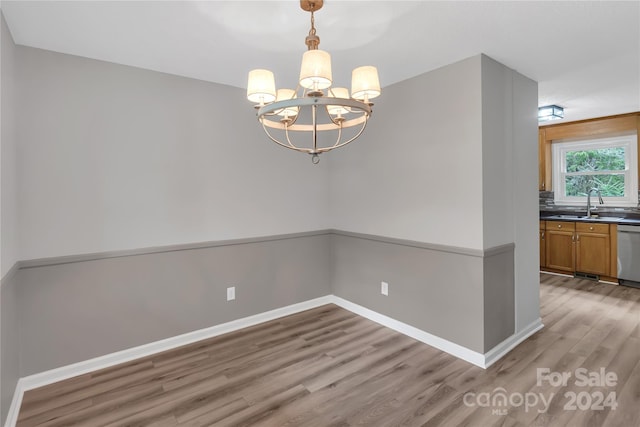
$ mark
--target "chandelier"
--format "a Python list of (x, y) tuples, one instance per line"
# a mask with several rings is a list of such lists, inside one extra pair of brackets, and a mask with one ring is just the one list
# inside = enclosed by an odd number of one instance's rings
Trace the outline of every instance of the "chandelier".
[(351, 93), (345, 87), (332, 87), (331, 57), (328, 52), (318, 49), (320, 40), (316, 33), (314, 13), (323, 7), (323, 0), (300, 0), (300, 8), (311, 13), (311, 28), (305, 40), (308, 50), (303, 54), (297, 89), (276, 89), (273, 71), (262, 69), (256, 69), (249, 72), (247, 91), (247, 98), (256, 105), (258, 119), (268, 137), (274, 142), (283, 147), (310, 154), (315, 165), (319, 162), (319, 154), (345, 146), (359, 137), (364, 130), (372, 112), (371, 100), (381, 94), (377, 70), (374, 66), (362, 66), (352, 70)]

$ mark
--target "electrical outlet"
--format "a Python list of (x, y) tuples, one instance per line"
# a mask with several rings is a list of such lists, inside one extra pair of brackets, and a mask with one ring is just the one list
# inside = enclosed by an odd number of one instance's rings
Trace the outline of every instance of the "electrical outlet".
[(235, 295), (235, 287), (228, 287), (227, 290), (227, 301), (230, 301), (235, 300), (236, 296)]
[(388, 283), (383, 281), (382, 283), (381, 281), (381, 294), (387, 296), (388, 296), (389, 290), (389, 285)]

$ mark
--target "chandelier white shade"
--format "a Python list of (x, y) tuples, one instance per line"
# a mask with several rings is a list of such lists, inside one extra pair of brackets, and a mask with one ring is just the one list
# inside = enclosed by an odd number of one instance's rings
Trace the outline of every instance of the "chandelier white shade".
[(357, 68), (352, 71), (352, 90), (351, 88), (352, 97), (356, 99), (369, 100), (374, 98), (380, 95), (381, 91), (378, 76), (377, 69), (372, 66), (363, 66)]
[(331, 58), (329, 53), (321, 50), (307, 50), (303, 55), (299, 80), (299, 84), (304, 88), (312, 90), (320, 90), (329, 88), (332, 83)]
[(263, 69), (256, 69), (249, 72), (247, 88), (247, 98), (256, 105), (258, 119), (268, 137), (280, 146), (312, 155), (312, 163), (318, 163), (320, 154), (343, 146), (353, 141), (361, 135), (364, 130), (372, 112), (370, 100), (381, 94), (377, 69), (372, 66), (363, 66), (352, 70), (351, 93), (344, 87), (332, 87), (333, 79), (330, 54), (318, 48), (320, 40), (316, 34), (314, 12), (322, 8), (323, 0), (299, 0), (302, 9), (311, 13), (311, 28), (305, 42), (308, 48), (302, 57), (298, 84), (296, 89), (281, 88), (276, 91), (275, 78), (271, 71)]
[(258, 103), (268, 103), (273, 102), (276, 98), (276, 94), (274, 74), (271, 71), (262, 69), (257, 69), (250, 71), (249, 75), (247, 93), (247, 97), (251, 102)]

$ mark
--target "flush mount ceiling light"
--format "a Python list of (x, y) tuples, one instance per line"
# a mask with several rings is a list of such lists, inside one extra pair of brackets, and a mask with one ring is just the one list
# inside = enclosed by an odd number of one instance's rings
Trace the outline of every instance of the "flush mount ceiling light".
[(314, 12), (323, 7), (323, 0), (300, 0), (300, 8), (311, 13), (311, 28), (305, 40), (308, 50), (303, 54), (297, 89), (276, 89), (274, 75), (270, 70), (256, 69), (249, 72), (247, 91), (247, 99), (256, 104), (258, 118), (269, 138), (276, 143), (286, 148), (310, 154), (315, 165), (319, 162), (319, 154), (344, 146), (353, 141), (362, 134), (371, 115), (373, 105), (370, 101), (381, 93), (377, 70), (374, 66), (363, 66), (352, 70), (351, 95), (346, 87), (332, 87), (333, 83), (330, 53), (318, 49), (320, 39), (316, 34)]
[(560, 119), (564, 118), (564, 110), (562, 107), (555, 105), (551, 105), (538, 108), (538, 121), (547, 121)]

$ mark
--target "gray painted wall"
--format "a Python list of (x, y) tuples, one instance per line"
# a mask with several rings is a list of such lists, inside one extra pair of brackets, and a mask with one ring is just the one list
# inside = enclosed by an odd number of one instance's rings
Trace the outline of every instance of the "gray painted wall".
[(17, 148), (15, 96), (16, 90), (15, 86), (16, 48), (3, 16), (0, 11), (0, 38), (1, 42), (0, 53), (0, 97), (1, 101), (0, 112), (0, 217), (0, 277), (4, 277), (7, 273), (18, 260), (17, 245), (18, 205), (17, 200)]
[[(535, 184), (538, 172), (537, 151), (537, 83), (482, 54), (482, 132), (483, 148), (482, 152), (483, 174), (483, 237), (485, 248), (515, 243), (515, 255), (511, 283), (501, 291), (502, 296), (513, 293), (515, 308), (515, 332), (522, 331), (540, 318), (539, 305), (538, 227), (538, 192)], [(488, 312), (496, 312), (505, 307), (506, 302), (495, 298), (486, 300)], [(503, 321), (496, 321), (494, 327), (499, 328)]]
[(331, 161), (330, 186), (332, 228), (349, 231), (466, 248), (483, 249), (482, 126), (480, 56), (476, 56), (384, 88), (381, 98), (376, 98), (372, 119), (362, 139), (344, 148)]
[(482, 277), (483, 285), (483, 331), (484, 335), (483, 352), (487, 352), (510, 336), (515, 332), (514, 250), (513, 245), (506, 245), (490, 252), (483, 259)]
[(515, 230), (515, 263), (516, 331), (520, 331), (540, 318), (539, 285), (539, 237), (537, 229), (539, 227), (538, 190), (532, 181), (538, 182), (537, 153), (537, 123), (530, 118), (537, 116), (537, 103), (538, 83), (519, 74), (513, 73), (513, 117), (514, 131), (512, 136), (514, 150), (512, 160), (514, 167), (513, 181), (515, 198), (514, 202)]
[(0, 122), (0, 291), (0, 423), (4, 422), (19, 377), (18, 338), (16, 287), (15, 276), (11, 274), (12, 267), (18, 259), (17, 248), (17, 180), (16, 159), (17, 153), (15, 96), (15, 60), (16, 48), (3, 16), (0, 12)]
[[(5, 286), (4, 290), (15, 302), (14, 311), (18, 314), (20, 338), (20, 376), (25, 376), (285, 306), (330, 294), (335, 294), (450, 341), (482, 353), (491, 348), (513, 332), (513, 292), (509, 293), (500, 287), (513, 273), (513, 252), (510, 246), (484, 256), (481, 251), (442, 247), (429, 248), (410, 242), (342, 232), (317, 232), (281, 238), (224, 244), (202, 248), (161, 252), (22, 268), (16, 276), (20, 286)], [(226, 302), (227, 286), (236, 286), (237, 300)], [(390, 294), (387, 298), (379, 293), (382, 279), (390, 284)], [(3, 333), (3, 338), (15, 336), (18, 325), (13, 323), (14, 333)], [(485, 312), (484, 307), (494, 304), (497, 310)]]
[[(24, 376), (102, 355), (167, 338), (296, 303), (331, 294), (330, 259), (330, 235), (326, 234), (142, 255), (22, 269), (17, 294), (21, 341), (20, 354), (20, 375)], [(236, 301), (226, 302), (226, 288), (230, 286), (236, 286)]]
[[(421, 270), (422, 280), (412, 276), (420, 269), (409, 270), (392, 262), (384, 262), (372, 248), (362, 250), (371, 256), (376, 266), (385, 265), (388, 271), (376, 270), (376, 276), (359, 271), (347, 272), (348, 264), (339, 268), (333, 284), (336, 294), (392, 317), (426, 316), (414, 305), (416, 301), (435, 301), (446, 306), (453, 304), (466, 309), (464, 313), (455, 313), (434, 330), (432, 318), (427, 327), (416, 317), (407, 323), (428, 331), (484, 353), (516, 331), (516, 307), (523, 314), (517, 324), (522, 329), (539, 317), (537, 270), (531, 268), (537, 261), (537, 242), (527, 230), (536, 230), (537, 195), (534, 186), (538, 157), (530, 152), (537, 147), (536, 83), (484, 55), (479, 55), (385, 88), (384, 98), (374, 112), (385, 117), (383, 121), (373, 121), (369, 129), (376, 137), (346, 148), (331, 164), (331, 204), (334, 227), (338, 229), (482, 250), (508, 245), (517, 251), (489, 257), (472, 268), (464, 267), (462, 276), (455, 273), (455, 258), (442, 259), (443, 270)], [(394, 286), (412, 292), (402, 292), (403, 297), (378, 301), (380, 281), (389, 275), (397, 275), (399, 280)], [(446, 285), (456, 299), (440, 300), (444, 290), (430, 282), (433, 277), (437, 284), (445, 278), (445, 271), (451, 276)], [(456, 332), (455, 320), (470, 330), (472, 337)], [(433, 287), (411, 285), (417, 280)], [(471, 325), (478, 325), (486, 334), (474, 330)]]
[[(268, 142), (255, 118), (255, 112), (241, 89), (21, 46), (14, 46), (4, 21), (2, 25), (2, 175), (1, 268), (3, 276), (16, 261), (59, 256), (281, 234), (327, 228), (328, 198), (328, 159), (313, 168), (306, 156), (280, 148)], [(36, 302), (29, 292), (34, 290), (34, 270), (25, 275), (25, 287), (20, 286), (20, 309), (16, 308), (17, 282), (5, 281), (0, 304), (2, 323), (2, 415), (6, 415), (6, 399), (10, 399), (18, 372), (21, 376), (43, 367), (50, 367), (155, 339), (157, 330), (131, 332), (104, 344), (78, 348), (80, 341), (68, 347), (78, 351), (74, 358), (70, 353), (56, 354), (49, 360), (30, 360), (27, 356), (21, 369), (16, 365), (18, 346), (14, 342), (19, 330), (8, 320), (19, 313), (25, 320), (31, 303)], [(44, 310), (20, 328), (25, 341), (22, 354), (32, 353), (42, 320), (49, 320), (65, 342), (73, 331), (83, 338), (87, 330), (75, 315), (70, 321), (76, 329), (58, 330), (54, 313)], [(39, 275), (42, 294), (54, 301), (72, 299), (64, 286), (78, 286), (87, 278), (77, 265), (78, 277), (55, 276), (67, 285), (50, 281), (48, 275)], [(105, 300), (114, 302), (123, 296), (117, 277), (105, 272), (106, 278), (92, 280), (107, 286)], [(291, 296), (264, 301), (260, 306), (238, 311), (238, 315), (263, 311), (263, 307), (282, 306), (301, 295), (294, 289)], [(197, 324), (188, 320), (183, 324), (163, 324), (171, 334)], [(101, 326), (106, 312), (89, 315), (86, 325)], [(266, 285), (256, 282), (248, 284), (256, 296), (273, 283), (267, 278)], [(208, 321), (230, 317), (226, 314), (203, 316), (203, 325), (212, 326)], [(85, 308), (97, 303), (89, 293)], [(139, 286), (150, 284), (138, 273)], [(167, 283), (157, 284), (170, 295)], [(61, 291), (57, 297), (49, 296), (52, 289)], [(211, 284), (213, 294), (220, 284)], [(133, 319), (123, 314), (123, 323)], [(149, 295), (159, 290), (148, 288)], [(82, 290), (96, 290), (87, 285)]]
[(482, 54), (480, 67), (482, 91), (481, 97), (482, 111), (482, 156), (479, 160), (482, 164), (482, 171), (479, 177), (482, 183), (483, 248), (488, 248), (514, 242), (514, 234), (513, 230), (515, 221), (514, 213), (513, 166), (511, 159), (513, 150), (512, 100), (513, 90), (511, 80), (512, 70)]
[(242, 89), (43, 50), (19, 46), (17, 52), (18, 82), (20, 93), (18, 105), (21, 155), (19, 159), (20, 229), (20, 259), (27, 259), (282, 234), (328, 228), (328, 156), (317, 166), (311, 165), (309, 156), (284, 149), (269, 141), (255, 117), (255, 111)]
[(18, 293), (19, 283), (18, 274), (9, 273), (2, 281), (0, 288), (0, 372), (0, 411), (1, 413), (0, 424), (3, 424), (8, 412), (18, 379), (20, 378), (19, 341), (20, 330), (18, 320), (19, 304)]
[[(484, 353), (483, 310), (483, 256), (440, 251), (346, 235), (335, 235), (333, 239), (333, 293), (340, 297), (475, 351)], [(380, 291), (382, 281), (389, 283), (389, 296), (383, 296)]]

